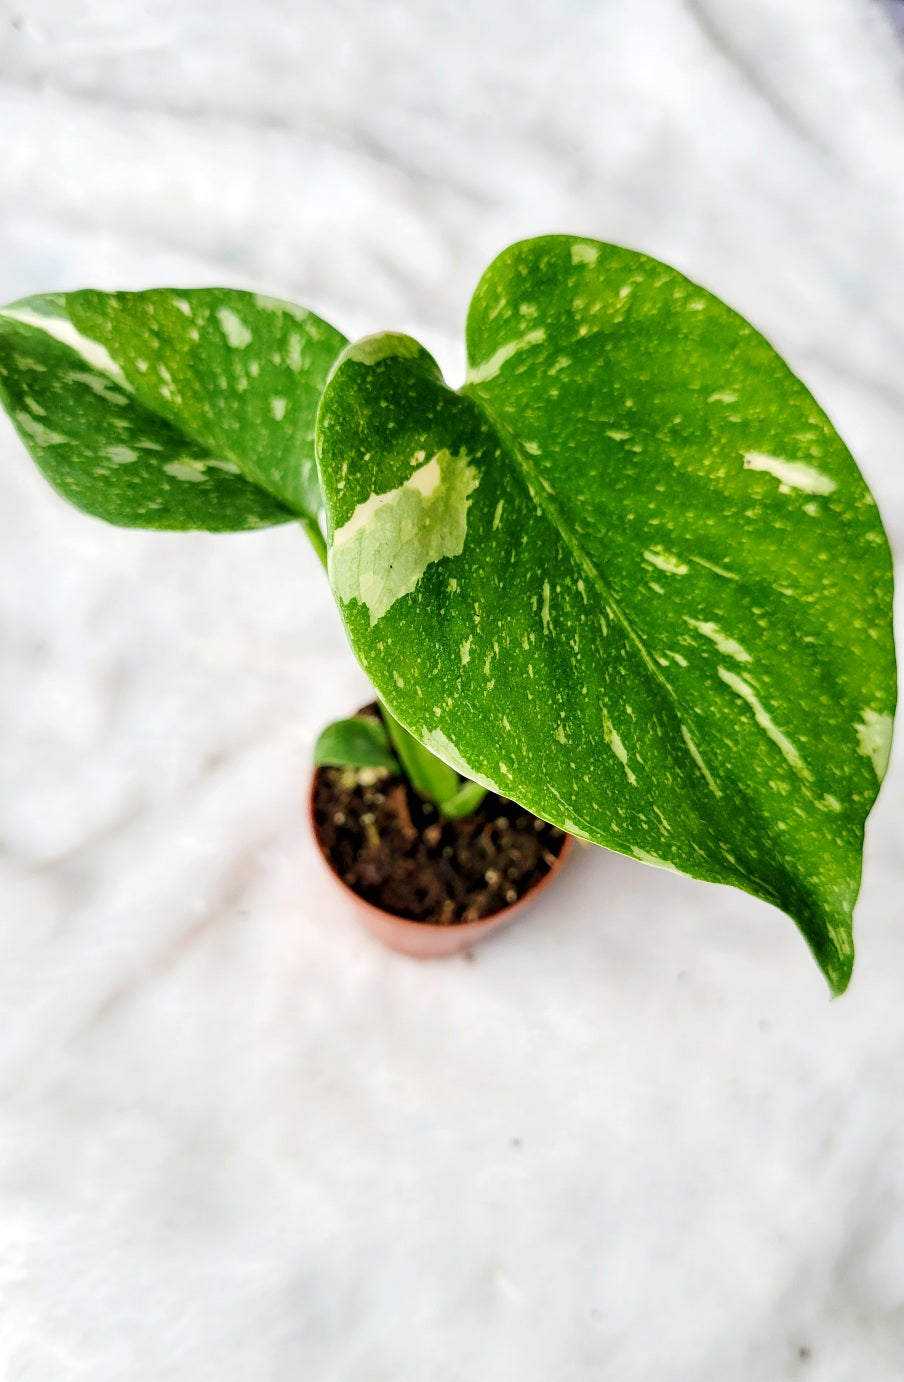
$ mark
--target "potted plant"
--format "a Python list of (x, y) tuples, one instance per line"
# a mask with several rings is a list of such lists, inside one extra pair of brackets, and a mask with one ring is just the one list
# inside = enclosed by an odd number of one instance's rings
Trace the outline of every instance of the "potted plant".
[(852, 913), (859, 886), (864, 824), (887, 764), (896, 694), (890, 552), (874, 502), (849, 452), (803, 384), (748, 322), (678, 272), (644, 255), (588, 239), (552, 235), (510, 247), (485, 272), (467, 314), (468, 379), (458, 392), (446, 385), (432, 357), (410, 337), (385, 332), (353, 344), (301, 307), (229, 289), (33, 296), (0, 312), (0, 394), (22, 439), (55, 489), (86, 512), (122, 525), (223, 531), (300, 521), (325, 564), (354, 652), (377, 692), (384, 721), (353, 715), (321, 737), (317, 756), (352, 786), (401, 770), (435, 823), (465, 819), (494, 792), (561, 831), (703, 879), (731, 884), (776, 904), (795, 920), (835, 993), (847, 987), (853, 961)]

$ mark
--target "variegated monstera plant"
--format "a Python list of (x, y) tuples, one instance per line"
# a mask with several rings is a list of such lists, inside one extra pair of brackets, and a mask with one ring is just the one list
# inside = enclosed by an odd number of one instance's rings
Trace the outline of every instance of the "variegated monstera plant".
[[(470, 810), (489, 786), (574, 834), (651, 863), (743, 889), (780, 907), (796, 921), (835, 993), (846, 988), (853, 961), (852, 910), (859, 889), (864, 823), (887, 765), (896, 690), (890, 552), (874, 502), (849, 452), (805, 387), (750, 324), (681, 274), (639, 253), (584, 239), (555, 235), (512, 246), (485, 273), (468, 312), (468, 381), (450, 389), (430, 355), (410, 337), (383, 333), (351, 345), (331, 326), (292, 304), (230, 290), (78, 292), (29, 298), (0, 312), (0, 393), (23, 441), (54, 488), (84, 511), (123, 526), (224, 531), (300, 521), (323, 559), (354, 650), (386, 708), (394, 746), (413, 781), (452, 815)], [(391, 761), (388, 742), (356, 722), (330, 727), (319, 748), (322, 760)]]

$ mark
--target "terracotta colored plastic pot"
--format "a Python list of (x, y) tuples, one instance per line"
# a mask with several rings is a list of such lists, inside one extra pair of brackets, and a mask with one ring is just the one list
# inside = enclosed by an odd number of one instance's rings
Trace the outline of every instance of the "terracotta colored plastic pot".
[(468, 950), (489, 935), (505, 926), (533, 902), (559, 872), (574, 843), (572, 836), (565, 836), (555, 862), (527, 893), (498, 912), (472, 922), (448, 923), (433, 923), (429, 921), (414, 921), (385, 911), (364, 899), (351, 889), (333, 868), (320, 843), (314, 818), (314, 800), (318, 769), (313, 776), (309, 804), (310, 824), (320, 855), (333, 878), (353, 902), (359, 922), (374, 938), (390, 949), (414, 958), (425, 959), (450, 957)]

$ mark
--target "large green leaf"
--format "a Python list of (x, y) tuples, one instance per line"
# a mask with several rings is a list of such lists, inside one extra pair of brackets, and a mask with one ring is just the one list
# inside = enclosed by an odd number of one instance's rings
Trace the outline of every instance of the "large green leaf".
[(430, 356), (406, 336), (372, 337), (345, 350), (323, 395), (318, 424), (318, 455), (327, 506), (331, 578), (354, 649), (391, 712), (449, 764), (579, 836), (701, 878), (735, 885), (780, 906), (796, 920), (835, 992), (845, 989), (852, 966), (851, 912), (859, 887), (864, 822), (885, 769), (895, 700), (890, 554), (874, 503), (849, 453), (812, 397), (762, 337), (725, 305), (660, 262), (610, 245), (559, 236), (514, 245), (491, 266), (477, 290), (468, 319), (469, 380), (460, 394), (447, 388)]
[(258, 527), (300, 517), (313, 526), (322, 503), (312, 447), (316, 409), (326, 376), (345, 340), (336, 330), (301, 308), (239, 291), (211, 289), (108, 294), (90, 291), (30, 298), (0, 311), (0, 395), (33, 458), (56, 489), (79, 508), (119, 525), (159, 528), (226, 530)]

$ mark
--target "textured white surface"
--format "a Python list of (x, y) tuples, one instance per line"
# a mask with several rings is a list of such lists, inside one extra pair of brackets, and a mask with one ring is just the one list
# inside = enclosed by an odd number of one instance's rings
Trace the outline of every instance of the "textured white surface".
[[(364, 694), (316, 561), (293, 530), (218, 538), (117, 532), (67, 510), (32, 470), (5, 420), (0, 425), (0, 1377), (17, 1382), (297, 1382), (598, 1380), (626, 1382), (897, 1382), (904, 1373), (904, 948), (900, 754), (870, 824), (850, 994), (834, 1004), (790, 922), (750, 899), (588, 849), (527, 919), (465, 961), (420, 966), (374, 948), (317, 867), (302, 819), (309, 751), (318, 727)], [(491, 255), (522, 235), (560, 229), (628, 243), (671, 261), (752, 317), (810, 384), (858, 456), (899, 551), (904, 543), (904, 272), (904, 70), (893, 24), (866, 0), (676, 0), (426, 4), (40, 0), (0, 9), (0, 301), (51, 288), (231, 283), (298, 299), (352, 335), (389, 327), (419, 335), (456, 383), (464, 370), (460, 332), (469, 295)]]

